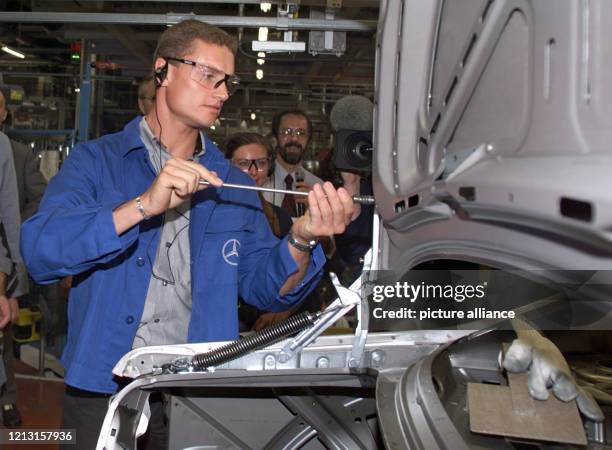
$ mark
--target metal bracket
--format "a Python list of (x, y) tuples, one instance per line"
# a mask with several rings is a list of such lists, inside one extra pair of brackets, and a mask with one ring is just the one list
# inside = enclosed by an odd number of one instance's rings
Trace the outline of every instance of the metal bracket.
[(365, 288), (367, 283), (362, 281), (360, 302), (357, 311), (357, 323), (355, 331), (355, 338), (348, 363), (349, 368), (355, 368), (363, 366), (363, 353), (368, 333), (369, 323), (369, 309), (367, 303), (367, 297), (365, 294)]
[(369, 309), (367, 301), (368, 289), (370, 283), (371, 271), (378, 268), (380, 220), (376, 212), (373, 218), (373, 246), (366, 254), (364, 258), (364, 264), (361, 276), (348, 288), (341, 285), (335, 273), (330, 273), (331, 280), (338, 294), (338, 298), (327, 307), (313, 326), (303, 331), (287, 342), (279, 354), (278, 359), (281, 363), (285, 363), (298, 353), (354, 307), (358, 305), (357, 314), (358, 321), (356, 326), (354, 343), (348, 363), (349, 367), (360, 367), (364, 365), (363, 357), (365, 345), (368, 333), (369, 319)]
[(367, 298), (370, 293), (370, 286), (372, 275), (372, 270), (378, 269), (378, 262), (380, 221), (377, 213), (375, 213), (373, 219), (373, 235), (372, 248), (368, 251), (364, 257), (364, 263), (361, 278), (361, 297), (357, 314), (357, 323), (355, 331), (355, 337), (350, 357), (347, 365), (352, 368), (362, 367), (366, 364), (363, 359), (364, 350), (368, 334), (369, 324), (369, 307)]
[(293, 42), (295, 36), (297, 38), (297, 32), (294, 36), (295, 31), (289, 30), (289, 22), (297, 17), (297, 14), (299, 10), (299, 1), (289, 1), (283, 5), (278, 4), (277, 16), (279, 23), (286, 23), (286, 26), (282, 27), (279, 27), (279, 29), (285, 29), (283, 36), (283, 42)]
[(287, 343), (279, 353), (278, 359), (282, 363), (289, 361), (295, 354), (299, 352), (313, 341), (340, 318), (361, 302), (361, 298), (358, 292), (361, 286), (361, 276), (348, 288), (341, 285), (335, 273), (331, 272), (330, 277), (338, 293), (339, 297), (328, 306), (313, 326), (301, 332)]

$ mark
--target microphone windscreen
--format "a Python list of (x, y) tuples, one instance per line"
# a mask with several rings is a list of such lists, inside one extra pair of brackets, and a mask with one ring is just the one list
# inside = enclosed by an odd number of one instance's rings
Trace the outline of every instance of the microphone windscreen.
[(373, 128), (373, 104), (368, 98), (357, 95), (350, 95), (342, 98), (336, 102), (332, 108), (330, 115), (330, 121), (333, 129), (336, 131), (340, 129), (346, 129), (360, 131), (371, 131)]

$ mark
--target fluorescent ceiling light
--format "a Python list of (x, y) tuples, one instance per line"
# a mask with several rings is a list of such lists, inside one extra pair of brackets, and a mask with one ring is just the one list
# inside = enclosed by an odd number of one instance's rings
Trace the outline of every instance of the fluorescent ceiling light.
[(258, 52), (257, 55), (258, 58), (264, 58), (266, 57), (266, 53), (264, 52)]
[(262, 51), (274, 53), (281, 52), (304, 52), (306, 47), (306, 42), (297, 42), (275, 41), (252, 41), (252, 51)]
[(16, 57), (23, 59), (25, 58), (25, 54), (22, 53), (12, 49), (5, 45), (2, 45), (1, 50)]
[(260, 27), (258, 30), (258, 40), (261, 41), (267, 41), (268, 35), (268, 28), (266, 27)]
[(263, 65), (265, 63), (265, 59), (258, 58), (257, 60), (257, 64), (259, 65)]
[(256, 72), (256, 78), (259, 80), (263, 79), (264, 75), (264, 73), (262, 69), (258, 69)]

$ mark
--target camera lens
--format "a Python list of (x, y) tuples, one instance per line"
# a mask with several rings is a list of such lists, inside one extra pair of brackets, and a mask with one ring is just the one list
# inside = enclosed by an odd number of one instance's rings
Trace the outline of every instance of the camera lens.
[(371, 164), (372, 160), (372, 141), (366, 136), (364, 136), (361, 133), (353, 135), (352, 139), (349, 139), (346, 144), (346, 155), (347, 159), (355, 168), (362, 169), (368, 168)]
[(357, 171), (370, 171), (372, 164), (373, 144), (372, 131), (338, 130), (336, 134), (336, 143), (334, 151), (334, 165), (338, 170)]

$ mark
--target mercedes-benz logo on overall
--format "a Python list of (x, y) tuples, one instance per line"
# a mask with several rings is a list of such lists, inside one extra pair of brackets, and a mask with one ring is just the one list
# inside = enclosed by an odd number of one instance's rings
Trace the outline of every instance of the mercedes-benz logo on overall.
[(240, 242), (236, 239), (230, 239), (226, 241), (222, 249), (222, 255), (225, 262), (229, 264), (234, 266), (238, 265), (239, 252)]

